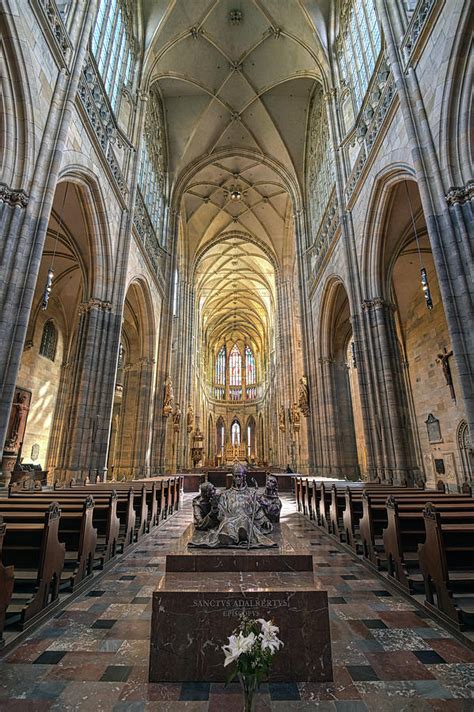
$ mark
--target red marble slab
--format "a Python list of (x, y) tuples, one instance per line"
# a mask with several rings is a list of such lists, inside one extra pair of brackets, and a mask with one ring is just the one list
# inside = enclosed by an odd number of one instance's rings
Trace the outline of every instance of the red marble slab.
[(259, 585), (246, 585), (241, 576), (231, 575), (222, 578), (221, 585), (217, 585), (216, 573), (212, 575), (208, 591), (205, 586), (206, 578), (197, 585), (186, 576), (176, 574), (165, 577), (165, 584), (153, 594), (150, 659), (150, 682), (189, 682), (193, 681), (224, 682), (230, 670), (223, 668), (224, 657), (221, 647), (238, 624), (241, 612), (245, 611), (255, 618), (273, 619), (280, 628), (280, 636), (285, 645), (275, 656), (270, 678), (271, 682), (319, 682), (332, 680), (331, 646), (327, 595), (326, 591), (305, 588), (284, 590), (284, 581), (272, 588), (261, 579)]
[(212, 554), (201, 553), (197, 554), (190, 553), (186, 554), (167, 555), (165, 568), (166, 572), (210, 572), (214, 571), (229, 572), (253, 572), (257, 571), (268, 572), (313, 572), (313, 560), (311, 554), (281, 554), (277, 551), (252, 555), (251, 551), (241, 551), (237, 550), (231, 551), (221, 550)]

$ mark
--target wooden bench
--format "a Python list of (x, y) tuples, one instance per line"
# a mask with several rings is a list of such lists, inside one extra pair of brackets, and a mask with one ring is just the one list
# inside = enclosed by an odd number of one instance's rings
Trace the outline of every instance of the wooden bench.
[(419, 546), (419, 561), (424, 580), (426, 600), (425, 605), (442, 616), (446, 622), (453, 624), (460, 630), (474, 625), (474, 521), (460, 523), (444, 522), (437, 505), (430, 502), (425, 506), (424, 519), (426, 534), (425, 542)]
[[(400, 503), (391, 495), (386, 502), (387, 512), (387, 526), (383, 531), (383, 542), (385, 555), (387, 562), (388, 575), (396, 579), (401, 586), (409, 593), (413, 593), (422, 580), (419, 568), (418, 551), (418, 546), (424, 542), (426, 535), (424, 517), (425, 503), (414, 504)], [(447, 502), (442, 499), (437, 499), (437, 507), (442, 523), (474, 523), (474, 500), (464, 500), (457, 502)]]
[(2, 554), (3, 544), (6, 532), (6, 525), (0, 517), (0, 647), (3, 647), (4, 643), (3, 633), (5, 625), (6, 612), (12, 598), (14, 583), (14, 565), (5, 566), (2, 561)]
[(6, 614), (6, 622), (14, 622), (23, 628), (58, 599), (60, 583), (65, 559), (65, 545), (59, 542), (58, 534), (61, 511), (57, 503), (52, 503), (44, 514), (44, 523), (7, 522), (1, 554), (2, 565), (6, 567), (14, 566), (14, 578), (13, 593)]
[[(388, 517), (386, 503), (387, 495), (365, 491), (362, 500), (363, 513), (359, 525), (361, 546), (363, 555), (373, 564), (379, 568), (383, 568), (386, 563), (383, 546), (383, 530), (387, 527)], [(398, 491), (395, 496), (399, 505), (406, 504), (416, 509), (421, 508), (429, 501), (437, 502), (442, 500), (444, 504), (460, 502), (468, 497), (460, 494), (450, 495), (437, 491), (426, 491), (422, 490), (416, 491), (411, 490), (404, 492)]]
[[(121, 500), (120, 518), (118, 512), (119, 501), (117, 492), (113, 491), (104, 493), (96, 492), (94, 500), (93, 525), (97, 532), (97, 542), (95, 556), (95, 565), (101, 568), (114, 557), (120, 547), (122, 551), (127, 540), (128, 534), (134, 522), (130, 508), (130, 503), (127, 498)], [(13, 501), (19, 500), (25, 505), (31, 505), (41, 503), (50, 504), (53, 498), (63, 506), (72, 505), (81, 506), (91, 492), (89, 488), (86, 495), (68, 490), (58, 490), (54, 492), (37, 492), (29, 498), (13, 495), (9, 498)]]
[[(90, 494), (82, 503), (72, 504), (62, 503), (59, 525), (58, 538), (60, 542), (65, 544), (66, 551), (64, 568), (61, 579), (61, 584), (72, 590), (87, 577), (92, 574), (97, 540), (97, 531), (93, 525), (94, 502)], [(42, 523), (46, 512), (52, 503), (47, 501), (39, 503), (35, 500), (28, 499), (22, 500), (2, 499), (0, 503), (0, 513), (5, 523)]]

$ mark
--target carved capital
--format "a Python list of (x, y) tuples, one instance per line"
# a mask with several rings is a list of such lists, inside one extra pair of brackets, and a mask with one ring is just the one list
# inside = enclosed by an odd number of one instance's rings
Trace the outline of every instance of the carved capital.
[(446, 195), (446, 200), (449, 206), (462, 205), (473, 200), (474, 198), (474, 181), (469, 181), (465, 186), (457, 187), (451, 187)]
[(9, 205), (13, 207), (17, 207), (24, 208), (28, 205), (29, 200), (29, 196), (24, 190), (20, 189), (15, 190), (11, 188), (4, 183), (0, 183), (0, 201)]

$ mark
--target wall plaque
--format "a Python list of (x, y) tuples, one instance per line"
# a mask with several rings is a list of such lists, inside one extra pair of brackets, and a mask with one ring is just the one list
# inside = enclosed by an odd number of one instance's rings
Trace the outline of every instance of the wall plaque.
[(437, 443), (442, 442), (442, 440), (439, 420), (431, 413), (430, 413), (425, 423), (427, 427), (428, 439), (430, 443)]

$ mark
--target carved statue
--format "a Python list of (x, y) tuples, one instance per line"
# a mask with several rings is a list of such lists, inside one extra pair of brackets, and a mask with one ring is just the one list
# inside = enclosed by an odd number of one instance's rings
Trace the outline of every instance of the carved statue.
[(298, 406), (298, 404), (294, 402), (290, 410), (291, 416), (291, 421), (293, 425), (294, 430), (299, 430), (300, 426), (300, 414)]
[(456, 401), (456, 397), (455, 393), (453, 380), (449, 360), (453, 355), (453, 351), (447, 351), (446, 347), (444, 347), (443, 352), (438, 354), (436, 361), (441, 364), (446, 383), (450, 390), (451, 396), (454, 401)]
[(299, 408), (302, 413), (304, 417), (308, 417), (309, 413), (309, 389), (307, 379), (304, 374), (299, 380), (298, 397), (298, 402)]
[(174, 399), (173, 386), (171, 378), (168, 376), (166, 379), (164, 388), (165, 388), (164, 398), (163, 405), (163, 416), (168, 418), (172, 411), (172, 406)]
[(217, 512), (218, 526), (203, 532), (196, 527), (190, 545), (199, 547), (214, 548), (222, 547), (231, 548), (258, 548), (271, 547), (276, 545), (266, 534), (271, 532), (273, 527), (258, 501), (257, 489), (249, 489), (246, 480), (246, 468), (239, 463), (233, 466), (233, 481), (232, 488), (219, 495)]
[(18, 391), (16, 398), (12, 406), (12, 412), (10, 424), (10, 430), (5, 445), (5, 449), (11, 450), (15, 450), (19, 447), (22, 434), (22, 430), (24, 430), (24, 422), (26, 419), (29, 407), (29, 401), (28, 394), (23, 391)]
[(193, 408), (191, 404), (189, 404), (187, 412), (186, 421), (187, 419), (187, 433), (191, 433), (194, 423), (194, 413)]
[(269, 521), (275, 523), (279, 523), (282, 503), (278, 495), (278, 483), (276, 478), (270, 475), (267, 480), (265, 490), (263, 494), (259, 496), (258, 501)]
[(280, 405), (278, 416), (279, 418), (279, 428), (281, 432), (285, 432), (286, 431), (285, 418), (285, 411), (283, 405)]
[(173, 420), (173, 424), (175, 432), (179, 431), (180, 422), (181, 418), (181, 410), (179, 405), (178, 402), (175, 406), (175, 410), (172, 417)]
[(198, 530), (205, 531), (217, 527), (219, 523), (218, 514), (219, 495), (214, 485), (208, 482), (204, 482), (200, 487), (200, 494), (194, 498), (192, 502), (193, 510), (194, 527)]

